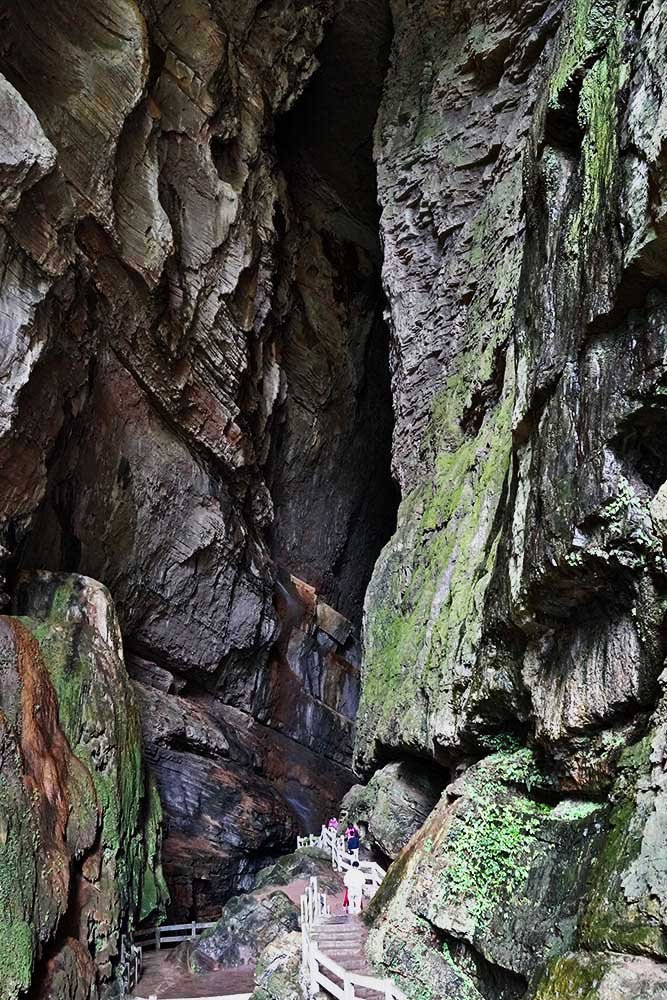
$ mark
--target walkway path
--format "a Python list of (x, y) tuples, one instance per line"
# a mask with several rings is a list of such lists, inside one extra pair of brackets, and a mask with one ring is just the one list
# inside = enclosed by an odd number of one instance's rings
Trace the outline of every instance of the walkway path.
[(203, 974), (192, 974), (183, 969), (167, 951), (145, 954), (144, 963), (144, 971), (137, 988), (136, 996), (147, 1000), (153, 994), (161, 1000), (174, 1000), (178, 998), (209, 998), (252, 993), (254, 989), (254, 967), (250, 966), (234, 969), (226, 969)]
[[(323, 989), (326, 996), (341, 1000), (407, 1000), (404, 993), (391, 979), (378, 977), (371, 968), (367, 956), (367, 930), (361, 916), (344, 914), (341, 899), (319, 892), (317, 877), (313, 877), (301, 899), (302, 949), (302, 978), (308, 985), (308, 996), (313, 997)], [(344, 840), (323, 826), (319, 838), (314, 835), (298, 839), (297, 848), (317, 846), (330, 852), (333, 870), (339, 873), (350, 869), (353, 863), (353, 857), (345, 851)], [(361, 860), (360, 868), (366, 878), (365, 897), (372, 897), (387, 873), (373, 861)]]
[[(331, 916), (312, 930), (312, 937), (321, 951), (348, 972), (370, 977), (375, 976), (367, 957), (367, 929), (360, 917), (356, 915), (348, 916)], [(373, 990), (355, 987), (354, 997), (372, 1000), (386, 995), (384, 989)], [(331, 980), (342, 989), (344, 985), (342, 979), (331, 973)]]
[[(167, 949), (156, 952), (144, 951), (143, 972), (134, 995), (140, 1000), (146, 1000), (153, 995), (160, 1000), (198, 1000), (198, 998), (225, 997), (252, 993), (254, 989), (254, 964), (238, 968), (228, 968), (206, 973), (193, 974), (184, 969), (174, 958), (173, 950)], [(297, 907), (310, 879), (299, 879), (283, 886), (271, 885), (258, 894), (259, 898), (276, 891), (283, 891)], [(340, 892), (329, 897), (333, 912), (343, 914), (344, 891), (341, 878)]]

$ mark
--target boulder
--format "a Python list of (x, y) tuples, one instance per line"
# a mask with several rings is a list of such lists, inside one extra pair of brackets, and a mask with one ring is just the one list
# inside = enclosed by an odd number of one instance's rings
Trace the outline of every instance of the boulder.
[(444, 781), (439, 782), (434, 773), (418, 763), (394, 762), (375, 773), (367, 786), (356, 785), (347, 794), (342, 802), (341, 809), (344, 819), (360, 824), (364, 828), (371, 845), (376, 846), (389, 858), (395, 859), (411, 838), (420, 828), (438, 801)]
[(319, 885), (322, 889), (332, 892), (340, 892), (340, 878), (332, 869), (330, 853), (316, 848), (304, 848), (292, 854), (283, 856), (274, 864), (261, 870), (254, 881), (253, 891), (269, 887), (285, 886), (301, 880), (307, 880), (314, 876), (318, 878)]
[(42, 573), (21, 578), (17, 593), (18, 616), (0, 618), (0, 909), (2, 932), (0, 971), (3, 1000), (12, 1000), (27, 995), (36, 1000), (58, 995), (59, 1000), (82, 1000), (90, 994), (104, 998), (117, 995), (121, 936), (130, 933), (141, 919), (158, 920), (164, 913), (166, 890), (160, 864), (161, 810), (159, 798), (144, 766), (138, 710), (124, 665), (117, 617), (109, 593), (99, 583), (84, 577)]
[(222, 967), (236, 967), (255, 963), (264, 948), (285, 932), (294, 932), (299, 930), (299, 908), (283, 891), (256, 892), (232, 898), (225, 906), (221, 917), (214, 927), (206, 932), (189, 951), (187, 958), (189, 967), (196, 971), (205, 971)]
[(279, 936), (265, 948), (259, 956), (255, 973), (255, 989), (250, 1000), (306, 1000), (306, 994), (301, 982), (301, 934), (295, 932)]

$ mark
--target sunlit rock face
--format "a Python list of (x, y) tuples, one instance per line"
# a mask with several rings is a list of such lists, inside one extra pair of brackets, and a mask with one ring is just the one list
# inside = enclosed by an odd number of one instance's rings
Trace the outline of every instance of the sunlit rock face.
[(122, 941), (142, 919), (159, 919), (168, 899), (160, 865), (161, 811), (159, 796), (144, 764), (139, 714), (125, 666), (118, 620), (107, 590), (88, 578), (44, 573), (20, 579), (16, 600), (17, 615), (0, 618), (0, 908), (2, 952), (0, 963), (2, 996), (8, 1000), (21, 996), (63, 998), (117, 996), (122, 974)]
[[(315, 828), (353, 781), (350, 769), (359, 691), (359, 631), (364, 593), (377, 555), (393, 529), (397, 502), (390, 478), (391, 403), (372, 138), (392, 35), (388, 3), (322, 3), (197, 0), (185, 3), (86, 0), (70, 10), (51, 0), (35, 14), (14, 0), (3, 9), (0, 48), (0, 251), (2, 255), (0, 313), (0, 540), (8, 600), (21, 569), (86, 573), (113, 593), (133, 676), (147, 690), (161, 684), (165, 717), (197, 715), (204, 700), (214, 719), (227, 708), (260, 734), (263, 750), (255, 754), (253, 735), (230, 769), (220, 747), (165, 736), (148, 702), (143, 731), (167, 805), (166, 868), (174, 873), (173, 914), (185, 919), (221, 904), (220, 894), (238, 889), (264, 858), (291, 847), (297, 824)], [(211, 768), (219, 766), (235, 795), (253, 805), (236, 812), (211, 791)], [(204, 857), (192, 836), (200, 810), (211, 822)], [(191, 790), (180, 799), (168, 791), (165, 744), (175, 787)], [(332, 635), (322, 607), (348, 623)], [(257, 818), (265, 807), (274, 818), (262, 837)]]

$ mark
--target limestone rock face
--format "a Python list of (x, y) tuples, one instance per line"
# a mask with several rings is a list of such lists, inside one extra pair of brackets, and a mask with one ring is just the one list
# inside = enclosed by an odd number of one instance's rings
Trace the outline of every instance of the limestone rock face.
[(395, 859), (411, 838), (421, 827), (437, 803), (441, 789), (435, 777), (426, 773), (422, 765), (404, 762), (394, 762), (375, 773), (367, 786), (355, 785), (342, 800), (343, 817), (360, 825), (370, 843), (391, 859)]
[(373, 906), (375, 957), (387, 971), (399, 971), (409, 994), (519, 998), (663, 996), (664, 922), (664, 716), (658, 707), (664, 650), (667, 316), (664, 289), (664, 75), (667, 20), (658, 5), (617, 3), (441, 4), (392, 4), (395, 35), (375, 138), (396, 419), (392, 460), (403, 491), (396, 533), (379, 558), (366, 598), (365, 653), (355, 759), (368, 779), (391, 761), (432, 759), (458, 778), (394, 865)]
[(545, 778), (529, 750), (500, 752), (473, 766), (450, 788), (392, 868), (371, 905), (372, 926), (371, 949), (375, 959), (410, 982), (416, 977), (417, 985), (452, 989), (452, 996), (487, 995), (488, 982), (495, 977), (508, 996), (522, 997), (534, 969), (542, 965), (552, 953), (574, 946), (577, 922), (594, 862), (604, 838), (607, 820), (605, 808), (595, 803), (564, 799), (554, 806), (542, 801)]
[(270, 859), (292, 850), (301, 826), (316, 830), (326, 809), (333, 810), (351, 781), (348, 769), (323, 759), (238, 710), (228, 708), (209, 695), (186, 699), (135, 683), (135, 692), (142, 719), (146, 752), (167, 816), (167, 834), (164, 841), (163, 860), (171, 895), (170, 912), (183, 921), (195, 912), (201, 920), (217, 920), (222, 902), (237, 891), (253, 887), (258, 870)]
[[(193, 882), (235, 892), (263, 854), (283, 850), (299, 822), (318, 828), (312, 789), (329, 782), (328, 804), (352, 783), (350, 768), (359, 690), (359, 630), (364, 592), (379, 550), (391, 533), (397, 502), (390, 481), (391, 404), (372, 137), (386, 66), (392, 24), (387, 0), (270, 2), (87, 0), (67, 11), (55, 0), (41, 4), (38, 24), (19, 0), (3, 8), (0, 50), (0, 560), (6, 601), (21, 569), (82, 573), (104, 582), (114, 597), (130, 665), (142, 662), (143, 680), (174, 678), (163, 690), (164, 713), (144, 717), (144, 735), (150, 748), (181, 740), (160, 730), (159, 718), (195, 715), (207, 695), (278, 735), (249, 766), (250, 748), (232, 777), (213, 725), (174, 754), (182, 788), (201, 786), (201, 812), (213, 820), (205, 856), (235, 857), (224, 873), (213, 859), (210, 884), (186, 822), (200, 807), (164, 795), (174, 841), (170, 852), (195, 873), (173, 896), (207, 907), (222, 900), (192, 891)], [(249, 808), (231, 813), (249, 828), (232, 833), (224, 795), (217, 798), (207, 774), (211, 761), (273, 818), (263, 839)], [(285, 758), (282, 800), (267, 788), (291, 739), (294, 778)], [(314, 610), (291, 591), (292, 573), (316, 595)], [(300, 101), (319, 68), (311, 97)]]
[(124, 666), (118, 621), (108, 592), (92, 580), (78, 576), (42, 574), (20, 579), (16, 603), (19, 616), (0, 619), (0, 749), (2, 777), (0, 788), (0, 859), (1, 977), (3, 998), (56, 996), (65, 1000), (117, 996), (121, 940), (142, 918), (160, 918), (167, 897), (160, 864), (161, 806), (144, 766), (138, 710)]
[(467, 749), (481, 755), (487, 733), (528, 729), (553, 758), (564, 789), (596, 795), (612, 780), (619, 748), (641, 735), (657, 695), (661, 650), (663, 539), (658, 493), (667, 475), (664, 447), (665, 307), (660, 266), (664, 107), (658, 82), (663, 66), (664, 18), (649, 4), (636, 13), (624, 4), (572, 4), (453, 4), (394, 5), (395, 38), (375, 139), (392, 340), (392, 384), (395, 403), (394, 464), (403, 492), (397, 533), (382, 554), (368, 592), (364, 689), (359, 723), (358, 762), (368, 769), (406, 753), (429, 754), (447, 766)]
[(585, 996), (591, 1000), (664, 1000), (667, 996), (667, 976), (663, 966), (647, 959), (625, 955), (605, 955), (579, 952), (566, 955), (554, 961), (535, 995), (535, 1000), (569, 1000), (576, 995)]
[(259, 898), (254, 894), (235, 897), (226, 904), (222, 917), (214, 927), (202, 937), (192, 951), (188, 960), (190, 967), (199, 970), (241, 966), (254, 963), (265, 947), (283, 933), (297, 931), (299, 927), (298, 907), (282, 891), (272, 891)]
[(255, 978), (256, 986), (251, 1000), (304, 1000), (305, 996), (300, 979), (301, 971), (301, 935), (297, 933), (289, 933), (279, 937), (265, 948), (258, 958)]

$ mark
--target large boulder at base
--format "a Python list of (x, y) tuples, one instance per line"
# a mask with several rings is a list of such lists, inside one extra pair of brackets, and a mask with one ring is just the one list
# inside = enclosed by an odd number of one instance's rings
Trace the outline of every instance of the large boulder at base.
[(166, 894), (159, 861), (161, 812), (159, 799), (144, 769), (138, 712), (123, 661), (119, 628), (111, 598), (102, 585), (83, 577), (40, 573), (21, 578), (15, 599), (20, 617), (0, 617), (0, 958), (0, 994), (3, 999), (86, 1000), (117, 995), (122, 934), (129, 933), (141, 917), (160, 917)]
[(301, 934), (293, 932), (282, 935), (266, 947), (259, 957), (255, 974), (255, 989), (250, 1000), (305, 1000), (306, 994), (301, 983)]
[(473, 766), (451, 786), (432, 814), (390, 870), (369, 908), (371, 955), (380, 967), (397, 974), (408, 993), (415, 985), (455, 999), (485, 994), (484, 984), (492, 973), (511, 998), (523, 996), (533, 971), (553, 954), (574, 946), (577, 922), (591, 869), (605, 832), (605, 808), (595, 803), (565, 799), (553, 805), (543, 801), (550, 785), (529, 749), (496, 753)]
[(664, 965), (645, 958), (621, 954), (589, 953), (577, 952), (562, 956), (552, 962), (535, 992), (531, 994), (531, 1000), (667, 1000), (667, 970)]
[(393, 762), (374, 774), (367, 786), (356, 785), (347, 793), (342, 803), (343, 817), (364, 827), (371, 845), (376, 846), (387, 856), (394, 860), (422, 825), (438, 801), (444, 782), (439, 783), (433, 772), (424, 765), (407, 762)]
[(225, 905), (222, 916), (215, 926), (201, 937), (187, 955), (187, 964), (193, 971), (204, 971), (224, 967), (235, 967), (254, 964), (265, 947), (284, 932), (290, 932), (299, 930), (299, 908), (285, 892), (268, 890), (235, 897)]

